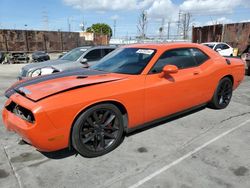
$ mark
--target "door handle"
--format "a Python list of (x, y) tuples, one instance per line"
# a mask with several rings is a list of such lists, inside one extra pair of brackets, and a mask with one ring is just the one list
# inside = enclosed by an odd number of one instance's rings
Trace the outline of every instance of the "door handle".
[(199, 71), (195, 71), (194, 70), (193, 75), (199, 75), (201, 73)]

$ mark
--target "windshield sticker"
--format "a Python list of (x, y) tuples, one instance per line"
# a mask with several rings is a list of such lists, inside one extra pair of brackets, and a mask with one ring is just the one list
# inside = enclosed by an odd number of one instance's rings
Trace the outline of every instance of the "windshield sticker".
[(140, 49), (135, 52), (137, 53), (144, 54), (151, 55), (154, 51), (155, 50), (147, 49)]
[(80, 49), (80, 51), (84, 52), (88, 50), (86, 49)]

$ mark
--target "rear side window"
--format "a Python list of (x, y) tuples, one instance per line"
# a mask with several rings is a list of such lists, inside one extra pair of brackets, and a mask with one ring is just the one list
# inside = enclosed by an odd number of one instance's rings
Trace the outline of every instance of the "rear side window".
[(225, 44), (221, 44), (221, 49), (226, 50), (224, 49), (229, 49), (229, 46)]
[(96, 49), (94, 50), (93, 50), (87, 53), (84, 58), (89, 59), (87, 60), (92, 61), (101, 59), (101, 49)]
[(222, 49), (222, 45), (221, 44), (217, 44), (214, 50), (221, 49)]
[(164, 66), (167, 65), (174, 65), (181, 69), (197, 66), (196, 61), (190, 49), (188, 48), (184, 48), (182, 49), (177, 49), (171, 50), (164, 52), (155, 64), (151, 70), (150, 73), (157, 73), (161, 72)]
[(105, 56), (114, 50), (115, 49), (110, 48), (112, 49), (103, 49), (103, 56)]
[(216, 48), (215, 49), (215, 50), (220, 49), (222, 50), (229, 49), (229, 46), (225, 44), (217, 44)]
[(209, 57), (209, 56), (205, 54), (205, 53), (200, 50), (196, 48), (192, 48), (194, 49), (191, 49), (193, 55), (197, 63), (197, 65), (201, 65), (203, 63), (210, 58)]

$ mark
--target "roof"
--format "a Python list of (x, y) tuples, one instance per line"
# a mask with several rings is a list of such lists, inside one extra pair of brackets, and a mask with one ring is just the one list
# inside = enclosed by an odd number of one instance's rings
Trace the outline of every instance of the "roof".
[(201, 43), (204, 44), (215, 44), (213, 45), (218, 44), (228, 44), (224, 42), (207, 42), (205, 43)]
[(128, 48), (128, 47), (135, 48), (147, 48), (158, 49), (163, 48), (180, 47), (197, 47), (201, 45), (201, 44), (185, 42), (171, 42), (169, 43), (152, 43), (140, 44), (136, 44), (126, 45), (123, 47)]
[(92, 46), (92, 48), (96, 48), (95, 49), (97, 48), (100, 49), (104, 49), (108, 48), (108, 49), (112, 48), (113, 49), (118, 48), (116, 46), (112, 45), (107, 45), (105, 46)]

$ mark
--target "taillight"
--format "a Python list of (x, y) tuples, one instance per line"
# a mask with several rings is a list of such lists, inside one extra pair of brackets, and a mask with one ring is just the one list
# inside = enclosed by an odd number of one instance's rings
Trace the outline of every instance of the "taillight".
[(33, 113), (29, 110), (19, 105), (12, 101), (12, 102), (5, 107), (6, 109), (22, 119), (27, 121), (31, 123), (34, 123), (35, 119)]

